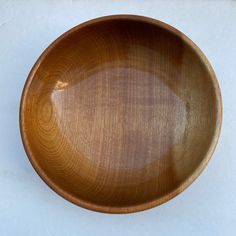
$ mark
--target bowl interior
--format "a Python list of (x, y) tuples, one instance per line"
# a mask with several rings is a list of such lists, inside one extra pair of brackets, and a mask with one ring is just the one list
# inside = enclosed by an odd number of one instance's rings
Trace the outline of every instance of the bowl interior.
[(112, 209), (132, 207), (163, 199), (177, 189), (192, 176), (204, 161), (215, 134), (218, 115), (215, 87), (208, 67), (194, 49), (182, 39), (181, 34), (154, 24), (138, 20), (114, 19), (99, 21), (76, 28), (56, 42), (42, 57), (29, 77), (22, 102), (21, 123), (24, 142), (29, 156), (35, 168), (50, 186), (67, 198), (81, 205), (103, 207)]

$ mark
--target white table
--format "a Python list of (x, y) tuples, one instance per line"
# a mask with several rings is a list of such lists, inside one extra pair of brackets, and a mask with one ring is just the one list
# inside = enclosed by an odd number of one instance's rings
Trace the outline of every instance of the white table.
[[(44, 1), (8, 1), (0, 0), (0, 164), (0, 235), (37, 236), (47, 235), (52, 236), (68, 235), (72, 236), (117, 235), (141, 235), (185, 235), (189, 236), (222, 235), (236, 235), (236, 137), (236, 73), (236, 1), (170, 1), (132, 0), (120, 1), (116, 0)], [(223, 98), (223, 123), (221, 135), (217, 148), (208, 166), (198, 179), (182, 194), (165, 204), (143, 212), (125, 215), (112, 215), (93, 212), (76, 206), (60, 197), (55, 193), (40, 179), (31, 166), (24, 151), (20, 137), (18, 115), (21, 92), (28, 73), (35, 61), (43, 50), (55, 39), (64, 32), (76, 25), (87, 20), (101, 16), (120, 13), (144, 15), (155, 18), (170, 24), (183, 32), (193, 40), (204, 52), (213, 66), (219, 81)]]

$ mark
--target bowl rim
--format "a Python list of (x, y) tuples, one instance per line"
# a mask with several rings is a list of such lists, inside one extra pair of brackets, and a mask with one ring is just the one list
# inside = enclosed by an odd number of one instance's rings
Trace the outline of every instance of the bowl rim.
[[(30, 162), (34, 169), (41, 178), (52, 190), (65, 199), (77, 205), (90, 210), (106, 213), (114, 213), (118, 214), (123, 213), (133, 213), (149, 209), (162, 204), (170, 200), (184, 191), (187, 187), (191, 185), (202, 172), (211, 158), (219, 139), (222, 123), (222, 100), (220, 88), (215, 74), (212, 67), (204, 54), (196, 44), (183, 33), (170, 25), (159, 20), (144, 16), (127, 14), (121, 14), (117, 15), (110, 15), (97, 18), (87, 21), (72, 28), (61, 35), (46, 48), (42, 53), (33, 66), (26, 80), (21, 96), (19, 112), (19, 119), (20, 133), (24, 148)], [(160, 27), (181, 38), (182, 41), (192, 48), (192, 49), (198, 56), (207, 69), (211, 79), (215, 94), (216, 100), (216, 124), (213, 137), (209, 145), (208, 150), (205, 155), (205, 156), (199, 165), (191, 175), (175, 189), (163, 196), (151, 201), (140, 204), (137, 204), (124, 207), (117, 207), (101, 205), (83, 200), (73, 196), (69, 193), (60, 188), (57, 184), (52, 181), (38, 164), (30, 148), (30, 143), (27, 138), (24, 128), (25, 125), (24, 120), (24, 112), (26, 99), (30, 84), (34, 77), (34, 75), (44, 59), (51, 50), (61, 41), (69, 35), (76, 31), (92, 24), (116, 20), (122, 19), (141, 22)]]

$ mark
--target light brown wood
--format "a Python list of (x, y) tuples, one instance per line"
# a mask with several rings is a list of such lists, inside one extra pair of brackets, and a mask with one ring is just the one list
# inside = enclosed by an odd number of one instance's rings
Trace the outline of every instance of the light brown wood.
[(22, 96), (20, 114), (20, 124), (22, 137), (26, 152), (34, 168), (46, 183), (59, 194), (70, 201), (83, 207), (97, 211), (113, 213), (125, 213), (143, 210), (160, 204), (172, 198), (182, 191), (199, 175), (212, 155), (219, 135), (221, 124), (221, 96), (217, 81), (213, 71), (202, 52), (184, 34), (164, 23), (144, 17), (125, 15), (120, 15), (100, 18), (87, 22), (72, 29), (60, 37), (43, 53), (34, 66), (27, 80)]

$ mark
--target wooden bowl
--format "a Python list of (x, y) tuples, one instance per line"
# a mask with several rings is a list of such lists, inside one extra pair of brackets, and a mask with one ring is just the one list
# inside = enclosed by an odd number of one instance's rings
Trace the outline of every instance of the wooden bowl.
[(44, 51), (32, 69), (26, 82), (21, 100), (20, 119), (21, 134), (26, 152), (35, 170), (50, 187), (66, 199), (80, 206), (97, 211), (113, 213), (125, 213), (139, 211), (156, 206), (167, 201), (177, 195), (193, 182), (209, 161), (217, 142), (221, 125), (222, 110), (220, 90), (214, 73), (206, 58), (197, 46), (182, 33), (167, 24), (145, 17), (126, 15), (118, 15), (99, 18), (77, 26), (61, 36)]

